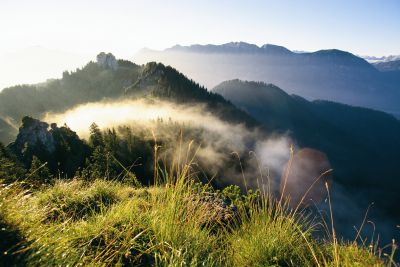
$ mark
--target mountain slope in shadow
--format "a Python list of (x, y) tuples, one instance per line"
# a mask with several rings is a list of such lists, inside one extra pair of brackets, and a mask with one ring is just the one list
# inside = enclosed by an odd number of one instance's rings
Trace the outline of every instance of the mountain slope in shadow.
[(258, 82), (251, 82), (236, 80), (232, 80), (221, 83), (212, 90), (220, 94), (264, 124), (269, 131), (288, 132), (298, 143), (300, 147), (311, 147), (325, 152), (332, 164), (335, 182), (346, 190), (361, 206), (366, 208), (373, 201), (376, 205), (375, 210), (382, 211), (391, 218), (398, 221), (400, 217), (397, 206), (399, 201), (398, 193), (400, 189), (400, 182), (397, 167), (400, 163), (397, 155), (400, 150), (400, 121), (388, 114), (364, 108), (360, 108), (327, 101), (308, 101), (298, 96), (288, 94), (275, 85)]

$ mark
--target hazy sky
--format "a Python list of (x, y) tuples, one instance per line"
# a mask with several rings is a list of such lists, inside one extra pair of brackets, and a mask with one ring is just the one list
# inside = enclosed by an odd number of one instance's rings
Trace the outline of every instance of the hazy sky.
[[(22, 49), (35, 46), (86, 56), (85, 60), (101, 51), (111, 51), (119, 57), (131, 58), (139, 48), (146, 47), (157, 49), (162, 49), (178, 44), (187, 45), (197, 43), (204, 44), (211, 43), (218, 44), (234, 41), (244, 41), (261, 45), (266, 43), (279, 44), (293, 50), (315, 51), (320, 49), (335, 48), (349, 51), (356, 54), (381, 56), (400, 53), (400, 0), (339, 0), (331, 1), (321, 0), (237, 1), (233, 0), (173, 1), (84, 0), (25, 0), (0, 0), (0, 58), (10, 58)], [(0, 89), (2, 84), (0, 77)]]
[(0, 20), (1, 44), (2, 51), (36, 45), (78, 53), (91, 53), (103, 50), (110, 50), (121, 56), (130, 56), (138, 49), (144, 46), (159, 49), (177, 44), (210, 43), (221, 43), (240, 40), (258, 44), (271, 43), (283, 45), (295, 50), (315, 50), (334, 47), (360, 54), (381, 55), (400, 54), (400, 0), (341, 0), (329, 1), (321, 0), (287, 1), (283, 0), (269, 1), (237, 1), (231, 0), (189, 1), (127, 1), (119, 0), (107, 1), (97, 0), (93, 1), (71, 0), (62, 1), (46, 0), (0, 0)]

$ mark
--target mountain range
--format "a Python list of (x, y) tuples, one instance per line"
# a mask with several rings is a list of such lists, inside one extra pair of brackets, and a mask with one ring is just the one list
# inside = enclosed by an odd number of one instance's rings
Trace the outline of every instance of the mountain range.
[[(375, 215), (381, 222), (385, 221), (390, 224), (389, 236), (394, 236), (391, 222), (400, 218), (397, 206), (400, 187), (397, 167), (399, 163), (397, 154), (400, 149), (400, 122), (391, 115), (378, 111), (328, 101), (316, 100), (311, 101), (297, 95), (289, 94), (275, 85), (262, 82), (249, 82), (236, 79), (222, 82), (210, 91), (187, 77), (172, 67), (153, 62), (140, 65), (124, 60), (117, 60), (113, 55), (103, 53), (98, 56), (97, 62), (90, 62), (84, 67), (73, 72), (64, 72), (61, 79), (52, 80), (42, 84), (17, 86), (4, 89), (0, 94), (1, 142), (8, 143), (14, 141), (21, 118), (27, 115), (42, 119), (50, 112), (63, 112), (81, 104), (110, 100), (119, 101), (135, 98), (154, 98), (166, 100), (172, 103), (192, 105), (201, 104), (209, 112), (225, 122), (233, 124), (244, 125), (250, 129), (258, 129), (266, 135), (289, 135), (299, 147), (310, 147), (326, 153), (334, 169), (334, 180), (339, 192), (335, 199), (353, 203), (353, 214), (362, 216), (362, 211), (372, 202), (376, 203)], [(380, 72), (364, 60), (347, 53), (339, 51), (322, 51), (301, 56), (301, 60), (308, 59), (311, 65), (318, 61), (322, 66), (327, 62), (336, 63), (323, 67), (323, 73), (332, 67), (336, 72), (344, 63), (343, 76), (347, 71), (363, 75)], [(285, 56), (288, 61), (298, 57), (283, 47), (269, 46), (258, 47), (239, 43), (224, 46), (230, 59), (234, 50), (238, 59), (248, 60), (252, 55), (254, 60), (261, 54), (266, 55), (264, 59), (281, 61)], [(206, 47), (200, 46), (196, 48), (196, 58), (203, 60), (202, 53), (209, 59), (215, 56), (225, 60), (220, 54), (220, 47), (212, 46)], [(24, 141), (18, 140), (18, 151), (24, 150)], [(349, 219), (345, 211), (339, 216), (342, 220)], [(210, 70), (215, 67), (216, 61), (210, 60)], [(175, 47), (171, 50), (183, 50), (192, 48)], [(186, 52), (178, 52), (185, 57)]]
[(242, 80), (261, 81), (274, 84), (293, 94), (299, 95), (309, 100), (321, 99), (335, 101), (347, 104), (381, 110), (399, 116), (400, 112), (400, 74), (396, 71), (381, 71), (383, 67), (371, 64), (364, 59), (347, 52), (335, 49), (312, 52), (295, 53), (284, 47), (270, 44), (259, 46), (242, 42), (234, 42), (221, 45), (200, 45), (182, 46), (178, 45), (162, 51), (157, 51), (146, 49), (141, 50), (134, 58), (135, 62), (142, 63), (152, 61), (158, 61), (176, 68), (201, 84), (211, 88), (223, 81), (238, 78)]

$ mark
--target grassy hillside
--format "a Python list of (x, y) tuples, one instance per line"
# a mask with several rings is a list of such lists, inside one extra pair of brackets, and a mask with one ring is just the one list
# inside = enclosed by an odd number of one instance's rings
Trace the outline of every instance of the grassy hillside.
[[(193, 158), (188, 158), (184, 163), (171, 166), (163, 171), (156, 168), (156, 185), (151, 187), (136, 187), (116, 181), (97, 180), (89, 182), (78, 177), (69, 181), (61, 181), (35, 189), (24, 183), (3, 184), (0, 188), (0, 222), (1, 226), (0, 265), (9, 266), (27, 265), (32, 266), (226, 266), (391, 266), (395, 245), (380, 251), (374, 243), (339, 242), (333, 229), (323, 229), (320, 218), (313, 218), (300, 208), (290, 209), (284, 200), (272, 198), (267, 189), (242, 195), (238, 187), (231, 186), (221, 191), (215, 191), (210, 186), (196, 183), (196, 174), (192, 172)], [(315, 239), (312, 235), (317, 231), (326, 231), (325, 239)]]

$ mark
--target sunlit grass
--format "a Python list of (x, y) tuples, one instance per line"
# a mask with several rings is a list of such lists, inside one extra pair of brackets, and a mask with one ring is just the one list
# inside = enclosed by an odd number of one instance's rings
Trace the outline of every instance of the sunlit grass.
[[(195, 185), (196, 175), (192, 171), (192, 165), (195, 152), (177, 156), (167, 167), (155, 166), (156, 187), (136, 187), (118, 182), (99, 180), (88, 182), (78, 179), (67, 181), (57, 181), (54, 185), (31, 191), (21, 184), (3, 185), (0, 190), (0, 217), (6, 233), (13, 234), (16, 229), (19, 237), (10, 240), (3, 252), (1, 263), (17, 264), (23, 262), (33, 266), (302, 266), (395, 266), (392, 255), (378, 255), (377, 248), (350, 243), (340, 242), (331, 234), (327, 240), (315, 240), (311, 234), (318, 226), (318, 219), (309, 216), (300, 209), (291, 209), (284, 199), (274, 199), (270, 193), (251, 192), (246, 196), (240, 195), (238, 190), (230, 188), (223, 193), (210, 191), (210, 187)], [(217, 199), (232, 199), (235, 205), (234, 213), (227, 222), (219, 217), (219, 207), (205, 201), (210, 196)], [(6, 257), (5, 253), (11, 253), (15, 260)]]

